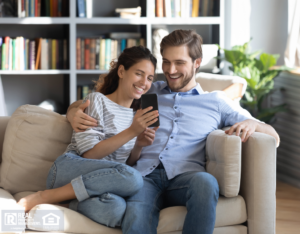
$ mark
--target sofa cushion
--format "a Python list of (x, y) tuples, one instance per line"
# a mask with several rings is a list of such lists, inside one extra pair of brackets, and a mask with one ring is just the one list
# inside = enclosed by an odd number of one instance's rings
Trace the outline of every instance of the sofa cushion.
[(11, 117), (7, 126), (4, 142), (1, 169), (1, 187), (13, 194), (24, 191), (36, 191), (46, 189), (46, 180), (49, 170), (56, 158), (62, 154), (66, 150), (67, 146), (70, 142), (72, 133), (72, 129), (66, 118), (61, 115), (36, 106), (29, 105), (25, 105), (18, 108)]
[(207, 172), (213, 175), (218, 181), (220, 194), (221, 194), (227, 197), (234, 197), (238, 195), (240, 189), (241, 171), (241, 140), (239, 136), (232, 135), (228, 135), (222, 130), (215, 130), (209, 134), (206, 144), (206, 160), (207, 158), (206, 168)]
[[(72, 210), (63, 207), (52, 205), (45, 204), (41, 204), (34, 207), (30, 212), (31, 216), (33, 217), (37, 210), (64, 210), (64, 225), (65, 229), (60, 231), (75, 233), (95, 233), (116, 234), (122, 232), (118, 229), (108, 228), (95, 222), (84, 216)], [(247, 220), (246, 208), (244, 199), (240, 196), (235, 197), (231, 198), (227, 198), (220, 196), (218, 202), (216, 210), (216, 218), (215, 227), (221, 227), (241, 224)], [(160, 212), (159, 223), (157, 230), (158, 234), (163, 233), (171, 233), (182, 230), (185, 218), (187, 212), (186, 207), (180, 206), (172, 207), (164, 209)], [(20, 193), (15, 195), (15, 198), (19, 199), (25, 196), (30, 194), (30, 191), (25, 193)], [(38, 231), (46, 231), (41, 228), (33, 225), (27, 227)]]

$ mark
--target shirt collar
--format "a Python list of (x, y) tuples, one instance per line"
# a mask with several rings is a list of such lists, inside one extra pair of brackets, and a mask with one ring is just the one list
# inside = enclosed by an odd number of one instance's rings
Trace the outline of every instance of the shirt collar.
[[(195, 87), (190, 90), (186, 92), (182, 92), (182, 93), (189, 94), (200, 94), (198, 95), (204, 94), (204, 92), (199, 83), (197, 83), (197, 85)], [(161, 85), (160, 90), (160, 91), (164, 89), (168, 90), (171, 93), (175, 93), (171, 91), (167, 84), (167, 82), (165, 82)]]

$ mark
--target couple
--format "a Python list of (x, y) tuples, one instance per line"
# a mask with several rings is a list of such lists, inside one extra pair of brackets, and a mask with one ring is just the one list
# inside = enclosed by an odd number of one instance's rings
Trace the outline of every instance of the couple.
[[(207, 136), (214, 130), (233, 125), (226, 133), (240, 135), (244, 143), (254, 131), (266, 133), (274, 137), (279, 145), (279, 136), (271, 126), (258, 121), (218, 92), (204, 93), (194, 78), (200, 67), (202, 55), (202, 39), (196, 32), (189, 30), (177, 30), (163, 38), (160, 46), (163, 59), (162, 66), (167, 82), (153, 82), (155, 74), (156, 60), (147, 48), (135, 47), (125, 49), (116, 62), (112, 64), (103, 84), (98, 85), (97, 92), (89, 95), (84, 103), (76, 102), (70, 106), (67, 116), (76, 132), (73, 133), (72, 140), (65, 153), (57, 158), (50, 170), (47, 180), (47, 189), (21, 199), (18, 203), (28, 210), (37, 204), (46, 203), (55, 204), (64, 201), (71, 201), (66, 206), (83, 214), (97, 222), (110, 227), (121, 226), (123, 233), (130, 234), (140, 233), (147, 234), (156, 233), (160, 209), (171, 206), (186, 206), (188, 211), (184, 223), (183, 234), (199, 233), (204, 234), (211, 234), (214, 228), (219, 191), (216, 179), (205, 171), (205, 144)], [(134, 100), (140, 98), (143, 93), (154, 93), (158, 95), (160, 123), (160, 128), (147, 128), (157, 120), (158, 112), (150, 109), (138, 110)]]

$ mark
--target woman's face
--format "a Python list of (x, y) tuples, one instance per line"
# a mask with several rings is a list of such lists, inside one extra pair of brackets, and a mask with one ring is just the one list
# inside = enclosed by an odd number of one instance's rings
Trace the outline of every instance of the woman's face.
[(154, 78), (155, 70), (153, 65), (151, 61), (147, 60), (141, 60), (141, 61), (132, 66), (126, 71), (122, 65), (119, 68), (118, 75), (119, 73), (120, 81), (119, 85), (120, 84), (124, 92), (131, 98), (136, 99), (140, 99), (141, 95), (146, 93), (150, 88)]

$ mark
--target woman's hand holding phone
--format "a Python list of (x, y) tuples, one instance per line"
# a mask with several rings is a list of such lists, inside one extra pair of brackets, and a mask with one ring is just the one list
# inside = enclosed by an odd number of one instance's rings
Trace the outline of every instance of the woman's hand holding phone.
[(150, 106), (150, 107), (143, 109), (137, 110), (137, 111), (134, 117), (132, 124), (129, 128), (130, 130), (134, 132), (136, 136), (137, 136), (144, 132), (148, 126), (149, 126), (156, 122), (158, 119), (157, 117), (159, 116), (158, 111), (154, 110), (156, 111), (147, 112), (149, 111), (153, 108)]

